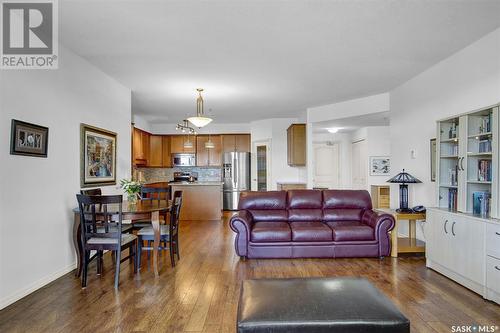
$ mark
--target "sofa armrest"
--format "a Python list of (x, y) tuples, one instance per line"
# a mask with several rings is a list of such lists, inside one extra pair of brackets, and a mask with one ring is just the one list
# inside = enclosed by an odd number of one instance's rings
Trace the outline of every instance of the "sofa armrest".
[(247, 256), (247, 251), (248, 243), (250, 240), (250, 234), (252, 227), (253, 223), (253, 219), (250, 213), (245, 210), (240, 211), (230, 219), (230, 228), (236, 233), (235, 244), (236, 253), (240, 256), (245, 257)]
[(362, 223), (366, 224), (374, 229), (375, 237), (379, 242), (379, 256), (386, 256), (390, 255), (391, 249), (391, 242), (389, 232), (394, 228), (395, 224), (395, 220), (393, 215), (386, 213), (382, 213), (369, 209), (364, 211), (362, 218)]

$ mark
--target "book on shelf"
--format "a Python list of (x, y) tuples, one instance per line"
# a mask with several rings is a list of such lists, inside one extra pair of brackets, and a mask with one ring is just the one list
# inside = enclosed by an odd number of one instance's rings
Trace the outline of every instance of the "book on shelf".
[(480, 159), (482, 160), (478, 160), (478, 181), (492, 181), (492, 161), (490, 160)]
[(479, 128), (479, 133), (486, 133), (491, 132), (491, 119), (492, 115), (490, 112), (488, 115), (484, 116), (481, 117)]
[(492, 139), (485, 139), (479, 141), (479, 153), (488, 153), (492, 151), (491, 140)]
[(489, 192), (485, 191), (475, 191), (477, 192), (473, 192), (473, 214), (478, 215), (485, 216), (489, 216), (490, 210), (490, 201), (491, 195)]
[(448, 209), (451, 210), (457, 210), (458, 194), (458, 190), (456, 189), (451, 188), (449, 189), (448, 190)]
[(458, 165), (453, 168), (448, 169), (449, 177), (450, 181), (450, 185), (453, 186), (457, 186), (458, 184)]

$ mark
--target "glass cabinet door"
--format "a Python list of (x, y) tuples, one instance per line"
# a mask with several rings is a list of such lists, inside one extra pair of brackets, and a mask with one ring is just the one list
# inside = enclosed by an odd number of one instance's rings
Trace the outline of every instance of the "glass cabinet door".
[(451, 210), (457, 210), (459, 200), (458, 196), (459, 178), (459, 172), (460, 168), (459, 163), (460, 158), (459, 157), (459, 140), (461, 135), (460, 130), (460, 118), (457, 117), (443, 121), (438, 123), (439, 143), (438, 151), (439, 155), (438, 161), (439, 165), (438, 171), (439, 173), (439, 207)]

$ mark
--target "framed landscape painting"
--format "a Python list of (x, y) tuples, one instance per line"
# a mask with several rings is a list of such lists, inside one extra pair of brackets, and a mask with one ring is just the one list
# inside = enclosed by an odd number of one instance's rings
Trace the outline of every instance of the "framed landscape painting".
[(388, 176), (390, 173), (390, 158), (387, 156), (374, 156), (370, 157), (370, 175), (373, 176)]
[(81, 187), (91, 187), (116, 184), (116, 133), (95, 127), (84, 124), (81, 124)]
[(48, 143), (48, 134), (49, 128), (25, 122), (18, 120), (12, 119), (11, 128), (11, 139), (10, 154), (15, 155), (20, 155), (40, 157), (47, 157)]

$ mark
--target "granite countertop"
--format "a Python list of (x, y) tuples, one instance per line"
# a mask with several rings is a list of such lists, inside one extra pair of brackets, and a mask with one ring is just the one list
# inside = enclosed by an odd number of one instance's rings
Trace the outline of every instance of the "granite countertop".
[(174, 186), (222, 186), (223, 183), (220, 181), (198, 181), (196, 182), (170, 182), (169, 185)]

